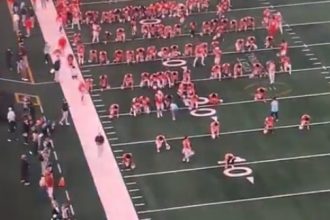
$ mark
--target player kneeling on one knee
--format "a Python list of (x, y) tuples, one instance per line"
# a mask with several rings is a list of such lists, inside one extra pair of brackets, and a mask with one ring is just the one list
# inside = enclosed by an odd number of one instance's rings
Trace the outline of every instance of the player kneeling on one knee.
[(122, 163), (124, 167), (124, 168), (129, 169), (135, 169), (136, 166), (133, 159), (133, 155), (130, 153), (124, 153), (122, 156)]
[(311, 117), (307, 114), (305, 114), (301, 116), (299, 129), (302, 130), (305, 128), (308, 130), (310, 129), (310, 125)]
[(168, 144), (164, 135), (158, 135), (156, 138), (155, 142), (156, 146), (156, 149), (159, 154), (160, 150), (163, 146), (164, 144), (166, 148), (166, 150), (170, 150), (171, 148), (172, 147)]
[(235, 156), (231, 153), (226, 153), (224, 159), (224, 161), (218, 161), (218, 164), (223, 164), (224, 162), (225, 166), (224, 168), (226, 169), (234, 167), (235, 159), (236, 161), (236, 156)]
[(274, 127), (275, 122), (275, 118), (272, 116), (268, 116), (265, 118), (264, 125), (265, 126), (263, 132), (265, 134), (271, 133)]

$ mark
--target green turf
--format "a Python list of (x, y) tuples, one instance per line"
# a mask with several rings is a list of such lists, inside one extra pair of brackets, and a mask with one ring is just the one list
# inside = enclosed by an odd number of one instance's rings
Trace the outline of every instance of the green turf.
[[(248, 129), (262, 128), (264, 118), (269, 112), (269, 104), (259, 103), (238, 103), (215, 107), (224, 132), (238, 130), (239, 134), (227, 134), (214, 141), (210, 137), (192, 138), (192, 144), (196, 154), (190, 164), (182, 164), (181, 159), (181, 140), (169, 141), (172, 150), (157, 154), (153, 141), (156, 135), (161, 133), (170, 138), (191, 135), (207, 134), (210, 117), (198, 118), (191, 116), (187, 110), (180, 110), (176, 122), (171, 121), (169, 113), (165, 113), (164, 119), (157, 119), (155, 114), (135, 117), (124, 115), (113, 121), (114, 130), (107, 129), (114, 151), (132, 152), (138, 167), (133, 171), (122, 170), (125, 182), (137, 181), (138, 186), (128, 185), (128, 189), (140, 188), (142, 192), (131, 192), (131, 197), (142, 195), (143, 199), (133, 200), (134, 204), (144, 202), (146, 206), (136, 206), (137, 211), (142, 211), (139, 218), (164, 219), (217, 219), (223, 217), (227, 219), (292, 219), (297, 220), (314, 218), (328, 219), (326, 212), (329, 206), (325, 202), (328, 194), (322, 194), (261, 201), (219, 205), (187, 209), (182, 209), (142, 214), (144, 210), (156, 209), (238, 199), (323, 189), (329, 188), (329, 180), (326, 176), (327, 170), (322, 168), (330, 161), (328, 157), (251, 165), (256, 182), (254, 186), (244, 179), (224, 177), (219, 168), (205, 169), (203, 167), (213, 166), (227, 152), (233, 152), (251, 161), (256, 161), (328, 153), (329, 136), (328, 131), (329, 125), (314, 126), (310, 132), (300, 131), (296, 127), (276, 130), (273, 134), (264, 136), (260, 131), (248, 133), (239, 132)], [(277, 77), (276, 90), (268, 86), (268, 79), (246, 79), (217, 81), (199, 80), (208, 78), (213, 58), (206, 58), (206, 67), (192, 68), (192, 79), (198, 80), (195, 84), (199, 95), (205, 97), (212, 92), (218, 92), (226, 103), (251, 100), (255, 89), (260, 86), (269, 88), (269, 97), (276, 96), (283, 97), (328, 92), (330, 87), (322, 72), (321, 66), (329, 66), (327, 45), (310, 46), (311, 53), (316, 53), (322, 65), (317, 65), (304, 54), (302, 46), (288, 49), (295, 71), (292, 76), (280, 73)], [(101, 93), (97, 90), (93, 93), (103, 100), (104, 107), (98, 107), (106, 128), (108, 120), (106, 109), (111, 103), (119, 103), (121, 113), (129, 113), (131, 99), (137, 96), (146, 95), (153, 99), (153, 91), (146, 88), (136, 88), (132, 91), (119, 89), (124, 74), (129, 72), (134, 75), (135, 85), (139, 84), (140, 73), (164, 70), (159, 60), (146, 63), (128, 65), (124, 64), (99, 66), (87, 64), (83, 69), (90, 70), (90, 74), (96, 75), (108, 73), (112, 89)], [(281, 0), (272, 2), (275, 8), (282, 12), (284, 19), (301, 38), (302, 44), (328, 43), (328, 24), (294, 25), (309, 22), (327, 21), (329, 3), (285, 7), (280, 5), (308, 2), (295, 0), (289, 2)], [(325, 96), (280, 100), (280, 120), (278, 126), (298, 124), (300, 115), (306, 112), (313, 116), (313, 122), (329, 121), (330, 117), (328, 113), (329, 97)], [(119, 43), (86, 45), (86, 48), (106, 49), (110, 57), (115, 49), (138, 48), (152, 43), (158, 47), (177, 44), (181, 49), (186, 42), (212, 41), (209, 36), (193, 38), (183, 37), (162, 40), (150, 39)], [(254, 13), (259, 28), (263, 9), (243, 10), (235, 10), (239, 8), (261, 7), (260, 2), (242, 1), (233, 1), (233, 11), (228, 13), (229, 18), (238, 18)], [(221, 46), (224, 53), (234, 51), (234, 43), (237, 38), (252, 35), (256, 36), (260, 48), (262, 48), (265, 33), (264, 29), (245, 33), (227, 33)], [(253, 54), (263, 63), (270, 59), (278, 60), (275, 51), (258, 51)], [(215, 15), (202, 13), (190, 16), (183, 26), (183, 32), (188, 33), (184, 26), (193, 20), (200, 22), (210, 19)], [(251, 65), (247, 54), (224, 54), (223, 62), (234, 62), (238, 57)], [(86, 5), (84, 9), (92, 9), (121, 7), (127, 3)], [(283, 35), (276, 38), (277, 43), (283, 38), (291, 45), (298, 45), (285, 30)], [(128, 28), (128, 24), (104, 25), (104, 29), (113, 32), (119, 27)], [(183, 108), (183, 103), (175, 95), (177, 89), (164, 89), (166, 93), (174, 95), (176, 102)], [(89, 28), (83, 27), (83, 39), (90, 43)], [(176, 19), (166, 17), (164, 24), (175, 24)], [(192, 65), (192, 58), (187, 58), (188, 68)], [(179, 173), (165, 174), (160, 172), (177, 171)], [(141, 3), (146, 4), (152, 1), (140, 1), (133, 4)], [(185, 172), (190, 168), (202, 170)], [(317, 205), (315, 201), (320, 201), (322, 205)], [(215, 10), (213, 1), (213, 5), (209, 10)], [(121, 153), (114, 153), (119, 158)], [(148, 176), (137, 177), (144, 174)], [(143, 141), (139, 143), (130, 142)]]

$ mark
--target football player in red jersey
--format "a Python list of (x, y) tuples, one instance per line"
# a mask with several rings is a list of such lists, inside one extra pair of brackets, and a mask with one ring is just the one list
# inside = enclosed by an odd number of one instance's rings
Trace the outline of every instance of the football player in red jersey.
[(303, 130), (305, 128), (308, 130), (310, 130), (310, 125), (311, 117), (307, 114), (303, 114), (301, 117), (300, 121), (299, 130)]
[(188, 136), (185, 136), (182, 141), (182, 151), (183, 157), (182, 161), (187, 163), (190, 161), (191, 155), (192, 157), (195, 153), (192, 149), (191, 142)]

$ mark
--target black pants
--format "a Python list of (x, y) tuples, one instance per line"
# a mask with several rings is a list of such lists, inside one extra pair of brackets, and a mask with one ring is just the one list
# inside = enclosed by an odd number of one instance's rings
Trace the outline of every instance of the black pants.
[(44, 54), (44, 62), (46, 63), (50, 63), (51, 61), (50, 55), (47, 53), (48, 54)]
[(271, 116), (275, 118), (277, 121), (279, 117), (278, 116), (278, 112), (271, 112)]

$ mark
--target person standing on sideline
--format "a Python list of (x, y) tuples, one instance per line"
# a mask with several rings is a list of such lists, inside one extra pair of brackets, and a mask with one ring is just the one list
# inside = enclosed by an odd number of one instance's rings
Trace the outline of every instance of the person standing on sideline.
[(10, 107), (9, 106), (7, 115), (8, 125), (8, 129), (9, 133), (10, 133), (8, 138), (7, 141), (10, 142), (14, 139), (16, 140), (17, 138), (15, 137), (16, 127), (16, 116), (15, 112), (14, 112), (12, 107)]
[(26, 186), (29, 186), (30, 185), (29, 178), (29, 164), (27, 160), (27, 156), (24, 154), (22, 154), (20, 158), (21, 162), (21, 178), (20, 182)]
[(9, 47), (6, 51), (5, 55), (6, 59), (6, 65), (10, 72), (11, 71), (13, 70), (13, 53), (11, 49)]
[(47, 41), (44, 46), (44, 51), (43, 49), (44, 55), (44, 60), (45, 64), (46, 64), (50, 63), (51, 59), (50, 58), (50, 46)]
[(59, 77), (60, 79), (59, 75), (59, 71), (61, 67), (61, 61), (59, 57), (58, 57), (56, 61), (54, 62), (53, 67), (51, 71), (52, 74), (54, 74), (54, 80), (55, 82), (59, 82)]
[(13, 21), (13, 31), (17, 33), (15, 34), (18, 34), (20, 30), (19, 28), (20, 16), (16, 13), (14, 13), (12, 17)]
[(179, 109), (176, 103), (172, 102), (170, 104), (170, 110), (173, 122), (174, 121), (176, 120), (176, 113), (178, 110)]
[(280, 117), (278, 116), (279, 110), (279, 103), (276, 97), (273, 97), (273, 98), (270, 104), (271, 106), (271, 116), (275, 118), (276, 121), (280, 120), (278, 118)]
[(60, 121), (59, 122), (60, 125), (63, 126), (63, 122), (65, 122), (65, 125), (69, 126), (71, 124), (68, 122), (69, 108), (67, 101), (64, 98), (61, 109), (62, 113), (62, 116)]

